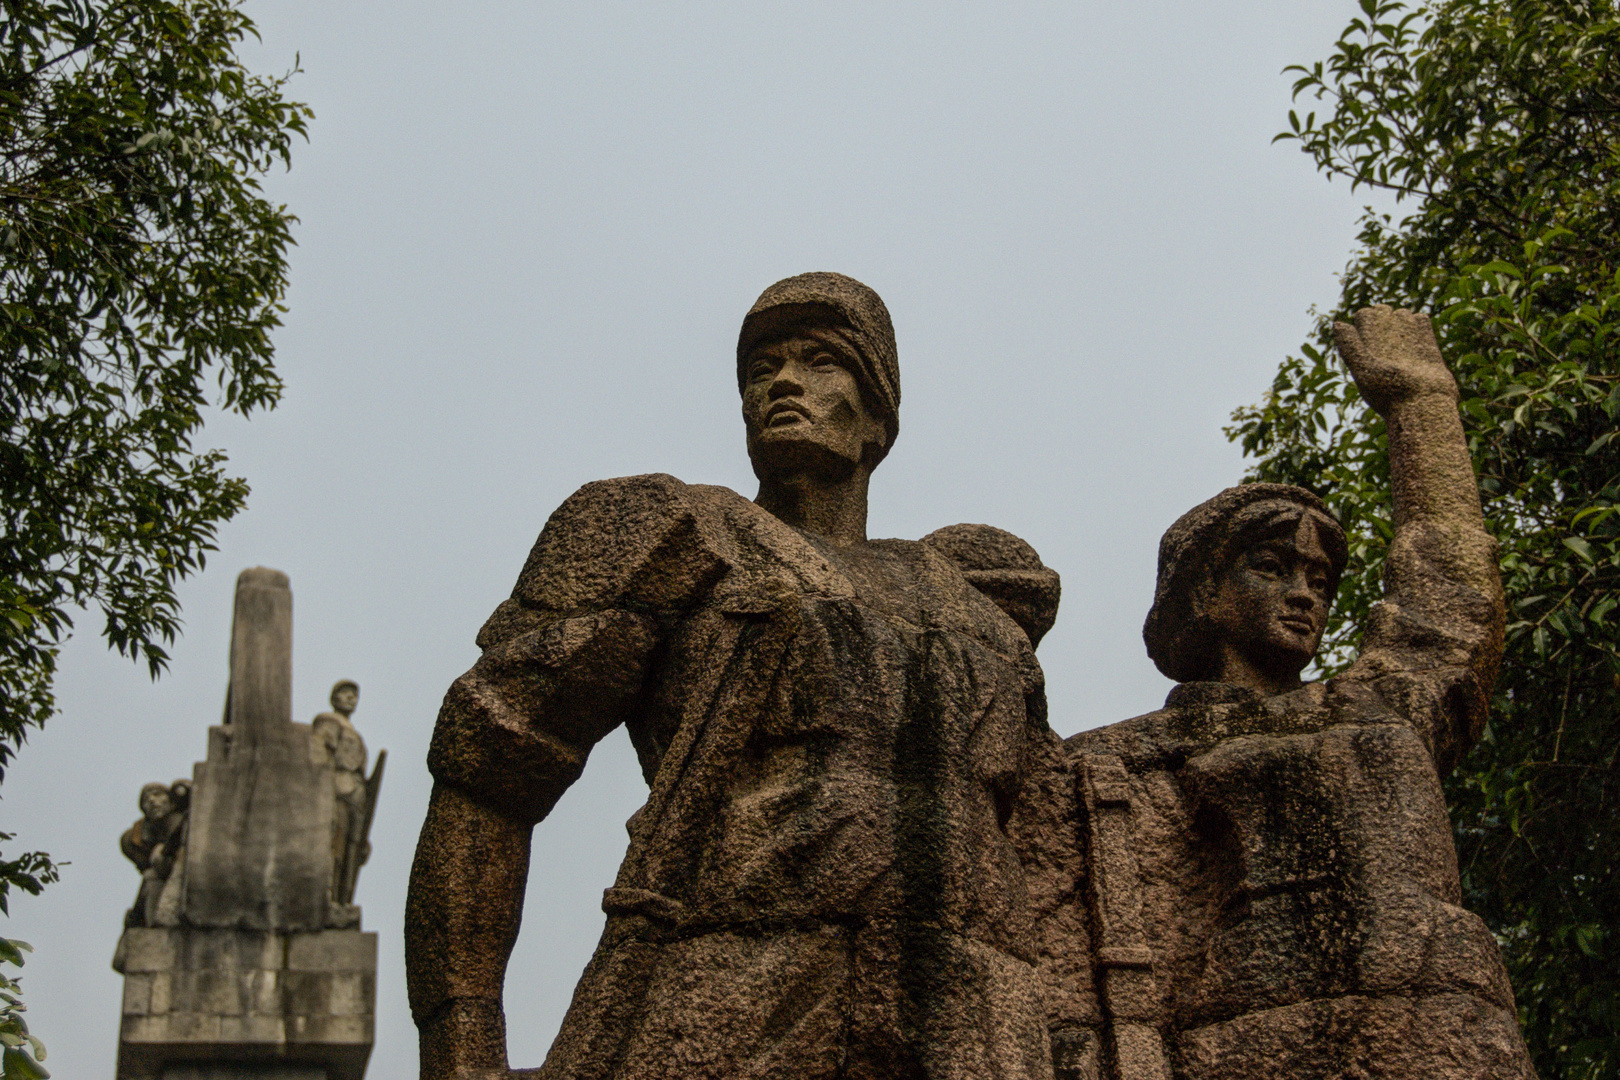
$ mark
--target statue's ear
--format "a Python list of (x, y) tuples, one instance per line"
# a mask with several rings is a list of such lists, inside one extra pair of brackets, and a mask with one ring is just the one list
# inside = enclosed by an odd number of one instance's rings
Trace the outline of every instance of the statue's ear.
[(1044, 566), (1035, 550), (1028, 543), (1008, 532), (983, 524), (961, 524), (939, 529), (922, 540), (953, 561), (972, 585), (991, 600), (1021, 627), (1034, 647), (1054, 624), (1060, 597), (1060, 579), (1057, 573)]

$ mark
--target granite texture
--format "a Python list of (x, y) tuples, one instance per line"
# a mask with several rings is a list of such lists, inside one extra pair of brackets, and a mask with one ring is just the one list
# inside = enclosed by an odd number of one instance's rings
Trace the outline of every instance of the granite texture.
[(117, 1075), (120, 1080), (232, 1080), (286, 1076), (288, 1080), (362, 1080), (373, 1041), (377, 934), (353, 930), (289, 933), (243, 930), (172, 928), (130, 928), (120, 945), (119, 966), (125, 977)]
[[(810, 274), (771, 286), (746, 316), (737, 366), (757, 497), (653, 474), (587, 484), (551, 515), (513, 589), (477, 634), (482, 657), (445, 695), (427, 761), (436, 782), (407, 901), (406, 967), (424, 1080), (694, 1080), (698, 1078), (1096, 1080), (1532, 1077), (1495, 940), (1460, 903), (1457, 869), (1439, 779), (1478, 736), (1501, 648), (1502, 594), (1457, 416), (1455, 388), (1421, 316), (1369, 308), (1340, 344), (1366, 397), (1389, 423), (1396, 509), (1384, 600), (1365, 629), (1360, 660), (1337, 679), (1304, 684), (1348, 550), (1341, 529), (1315, 494), (1270, 484), (1230, 490), (1196, 509), (1167, 533), (1147, 645), (1178, 686), (1161, 711), (1061, 741), (1049, 728), (1035, 645), (1055, 620), (1059, 581), (1024, 541), (986, 525), (951, 526), (916, 542), (865, 537), (867, 481), (898, 433), (898, 356), (887, 311), (872, 291), (840, 275)], [(533, 830), (582, 771), (596, 741), (625, 724), (649, 787), (616, 881), (604, 893), (605, 930), (543, 1066), (513, 1070), (507, 1060), (502, 983), (520, 922)]]
[[(1204, 679), (1177, 685), (1161, 711), (1066, 739), (1051, 784), (1075, 778), (1091, 938), (1048, 932), (1060, 946), (1047, 965), (1068, 972), (1093, 964), (1094, 982), (1074, 996), (1073, 1012), (1101, 999), (1104, 1073), (1077, 1066), (1067, 1076), (1225, 1078), (1533, 1078), (1497, 945), (1481, 919), (1462, 908), (1457, 863), (1440, 780), (1479, 735), (1501, 651), (1504, 614), (1494, 543), (1485, 531), (1456, 408), (1456, 391), (1423, 317), (1374, 307), (1340, 330), (1340, 346), (1364, 394), (1390, 425), (1395, 527), (1385, 572), (1385, 596), (1363, 631), (1358, 660), (1338, 677), (1304, 685), (1297, 676), (1316, 649), (1345, 555), (1343, 536), (1317, 497), (1299, 489), (1257, 484), (1229, 490), (1183, 516), (1165, 535), (1156, 601), (1143, 635), (1166, 675)], [(1031, 842), (1039, 848), (1067, 839), (1055, 825)]]
[[(592, 743), (625, 722), (651, 787), (647, 804), (630, 822), (630, 851), (603, 903), (608, 925), (541, 1076), (629, 1077), (721, 1075), (1045, 1075), (1049, 1055), (1022, 866), (1003, 828), (1033, 739), (1046, 738), (1041, 675), (1025, 630), (928, 543), (883, 540), (848, 549), (797, 531), (735, 493), (651, 475), (588, 485), (553, 515), (513, 593), (479, 634), (485, 655), (448, 693), (428, 758), (438, 784), (431, 815), (458, 818), (483, 805), (501, 818), (437, 844), (443, 829), (425, 828), (411, 913), (412, 994), (427, 1053), (444, 1053), (430, 1039), (485, 1032), (494, 1055), (501, 974), (516, 924), (515, 907), (480, 956), (442, 952), (485, 939), (491, 884), (421, 904), (422, 880), (457, 864), (465, 876), (506, 864), (499, 888), (518, 889), (528, 832), (581, 770)], [(1000, 568), (1047, 584), (1055, 600), (1055, 576), (1040, 566)]]
[(550, 517), (511, 593), (477, 635), (483, 657), (446, 694), (428, 756), (436, 787), (417, 853), (407, 911), (407, 971), (425, 1078), (507, 1076), (501, 979), (517, 930), (533, 825), (546, 817), (603, 735), (626, 724), (650, 789), (646, 805), (629, 821), (630, 850), (603, 902), (607, 927), (545, 1063), (542, 1077), (1049, 1077), (1051, 1054), (1024, 863), (1006, 828), (1034, 746), (1051, 747), (1033, 639), (1053, 623), (1059, 583), (1025, 543), (987, 526), (961, 526), (920, 542), (865, 537), (867, 479), (898, 433), (899, 373), (892, 324), (877, 294), (842, 275), (808, 274), (771, 286), (748, 313), (738, 340), (738, 370), (750, 457), (762, 485), (757, 499), (656, 474), (587, 484)]

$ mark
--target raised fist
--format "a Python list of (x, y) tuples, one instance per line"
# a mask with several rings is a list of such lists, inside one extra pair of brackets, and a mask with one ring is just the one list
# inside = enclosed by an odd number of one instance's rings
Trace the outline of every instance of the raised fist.
[(1378, 304), (1361, 310), (1354, 315), (1354, 324), (1334, 323), (1336, 345), (1365, 400), (1381, 415), (1387, 416), (1392, 404), (1438, 393), (1455, 402), (1459, 396), (1456, 383), (1443, 361), (1428, 315)]

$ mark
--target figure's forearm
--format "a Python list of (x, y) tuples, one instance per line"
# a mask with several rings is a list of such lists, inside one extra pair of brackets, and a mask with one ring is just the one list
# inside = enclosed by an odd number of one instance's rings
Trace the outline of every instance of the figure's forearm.
[(1395, 529), (1419, 518), (1465, 530), (1483, 531), (1484, 525), (1478, 488), (1455, 398), (1445, 394), (1431, 393), (1392, 403), (1387, 415)]
[(529, 860), (531, 830), (581, 772), (593, 744), (616, 726), (640, 689), (656, 640), (656, 624), (647, 616), (615, 609), (557, 618), (507, 602), (479, 635), (484, 652), (475, 666), (452, 685), (441, 708), (427, 759), (436, 784), (413, 864), (406, 916), (407, 979), (412, 1013), (421, 1037), (422, 1080), (482, 1080), (509, 1077), (501, 996), (507, 963), (518, 933)]
[[(1501, 588), (1495, 543), (1485, 529), (1477, 480), (1472, 467), (1455, 399), (1447, 394), (1431, 393), (1393, 402), (1387, 412), (1392, 487), (1394, 535), (1385, 576), (1387, 596), (1412, 608), (1429, 606), (1436, 577), (1484, 597), (1494, 614), (1477, 613), (1489, 622), (1500, 624)], [(1456, 618), (1462, 611), (1447, 602), (1447, 614)], [(1499, 627), (1483, 628), (1490, 639), (1499, 636)]]
[(420, 1032), (422, 1080), (505, 1075), (507, 1068), (502, 992), (506, 967), (519, 928), (528, 868), (531, 827), (484, 806), (448, 784), (436, 783), (413, 863), (406, 910), (406, 969), (411, 1012)]
[[(1503, 642), (1504, 608), (1495, 541), (1486, 531), (1479, 494), (1458, 409), (1458, 385), (1444, 363), (1430, 320), (1423, 314), (1377, 305), (1356, 312), (1353, 324), (1336, 322), (1334, 339), (1366, 402), (1387, 420), (1395, 527), (1383, 570), (1386, 603), (1374, 607), (1362, 639), (1361, 655), (1346, 677), (1377, 681), (1394, 674), (1386, 701), (1420, 730), (1442, 771), (1449, 770), (1482, 730)], [(1432, 693), (1413, 693), (1413, 680), (1426, 681)]]
[[(1386, 595), (1403, 605), (1417, 607), (1451, 606), (1441, 596), (1457, 585), (1500, 607), (1500, 587), (1494, 544), (1485, 530), (1478, 491), (1457, 406), (1457, 383), (1445, 364), (1430, 320), (1424, 314), (1377, 305), (1356, 312), (1353, 323), (1335, 323), (1337, 346), (1365, 401), (1387, 420), (1392, 481), (1394, 537), (1386, 569)], [(1482, 612), (1455, 610), (1450, 614), (1476, 626), (1491, 619)]]

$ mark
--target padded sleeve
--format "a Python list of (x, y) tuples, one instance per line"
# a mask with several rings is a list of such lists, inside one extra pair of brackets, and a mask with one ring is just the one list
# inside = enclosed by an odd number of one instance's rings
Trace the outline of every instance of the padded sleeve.
[(629, 715), (642, 693), (653, 656), (666, 628), (705, 596), (728, 567), (700, 526), (680, 481), (661, 475), (593, 483), (571, 496), (549, 520), (520, 575), (512, 597), (502, 603), (477, 635), (483, 654), (477, 663), (452, 685), (443, 702), (427, 759), (433, 776), (522, 821), (539, 822), (580, 773), (591, 748)]
[(1447, 528), (1441, 523), (1421, 519), (1404, 524), (1395, 534), (1385, 565), (1385, 599), (1373, 607), (1364, 630), (1361, 655), (1339, 681), (1368, 685), (1393, 710), (1414, 726), (1430, 748), (1442, 775), (1455, 765), (1482, 732), (1502, 647), (1504, 619), (1494, 540), (1482, 531)]
[(1060, 597), (1059, 575), (1043, 565), (1037, 553), (1029, 544), (1009, 532), (984, 524), (960, 524), (938, 529), (921, 540), (952, 560), (972, 585), (991, 600), (1023, 629), (1034, 647), (1054, 624)]

